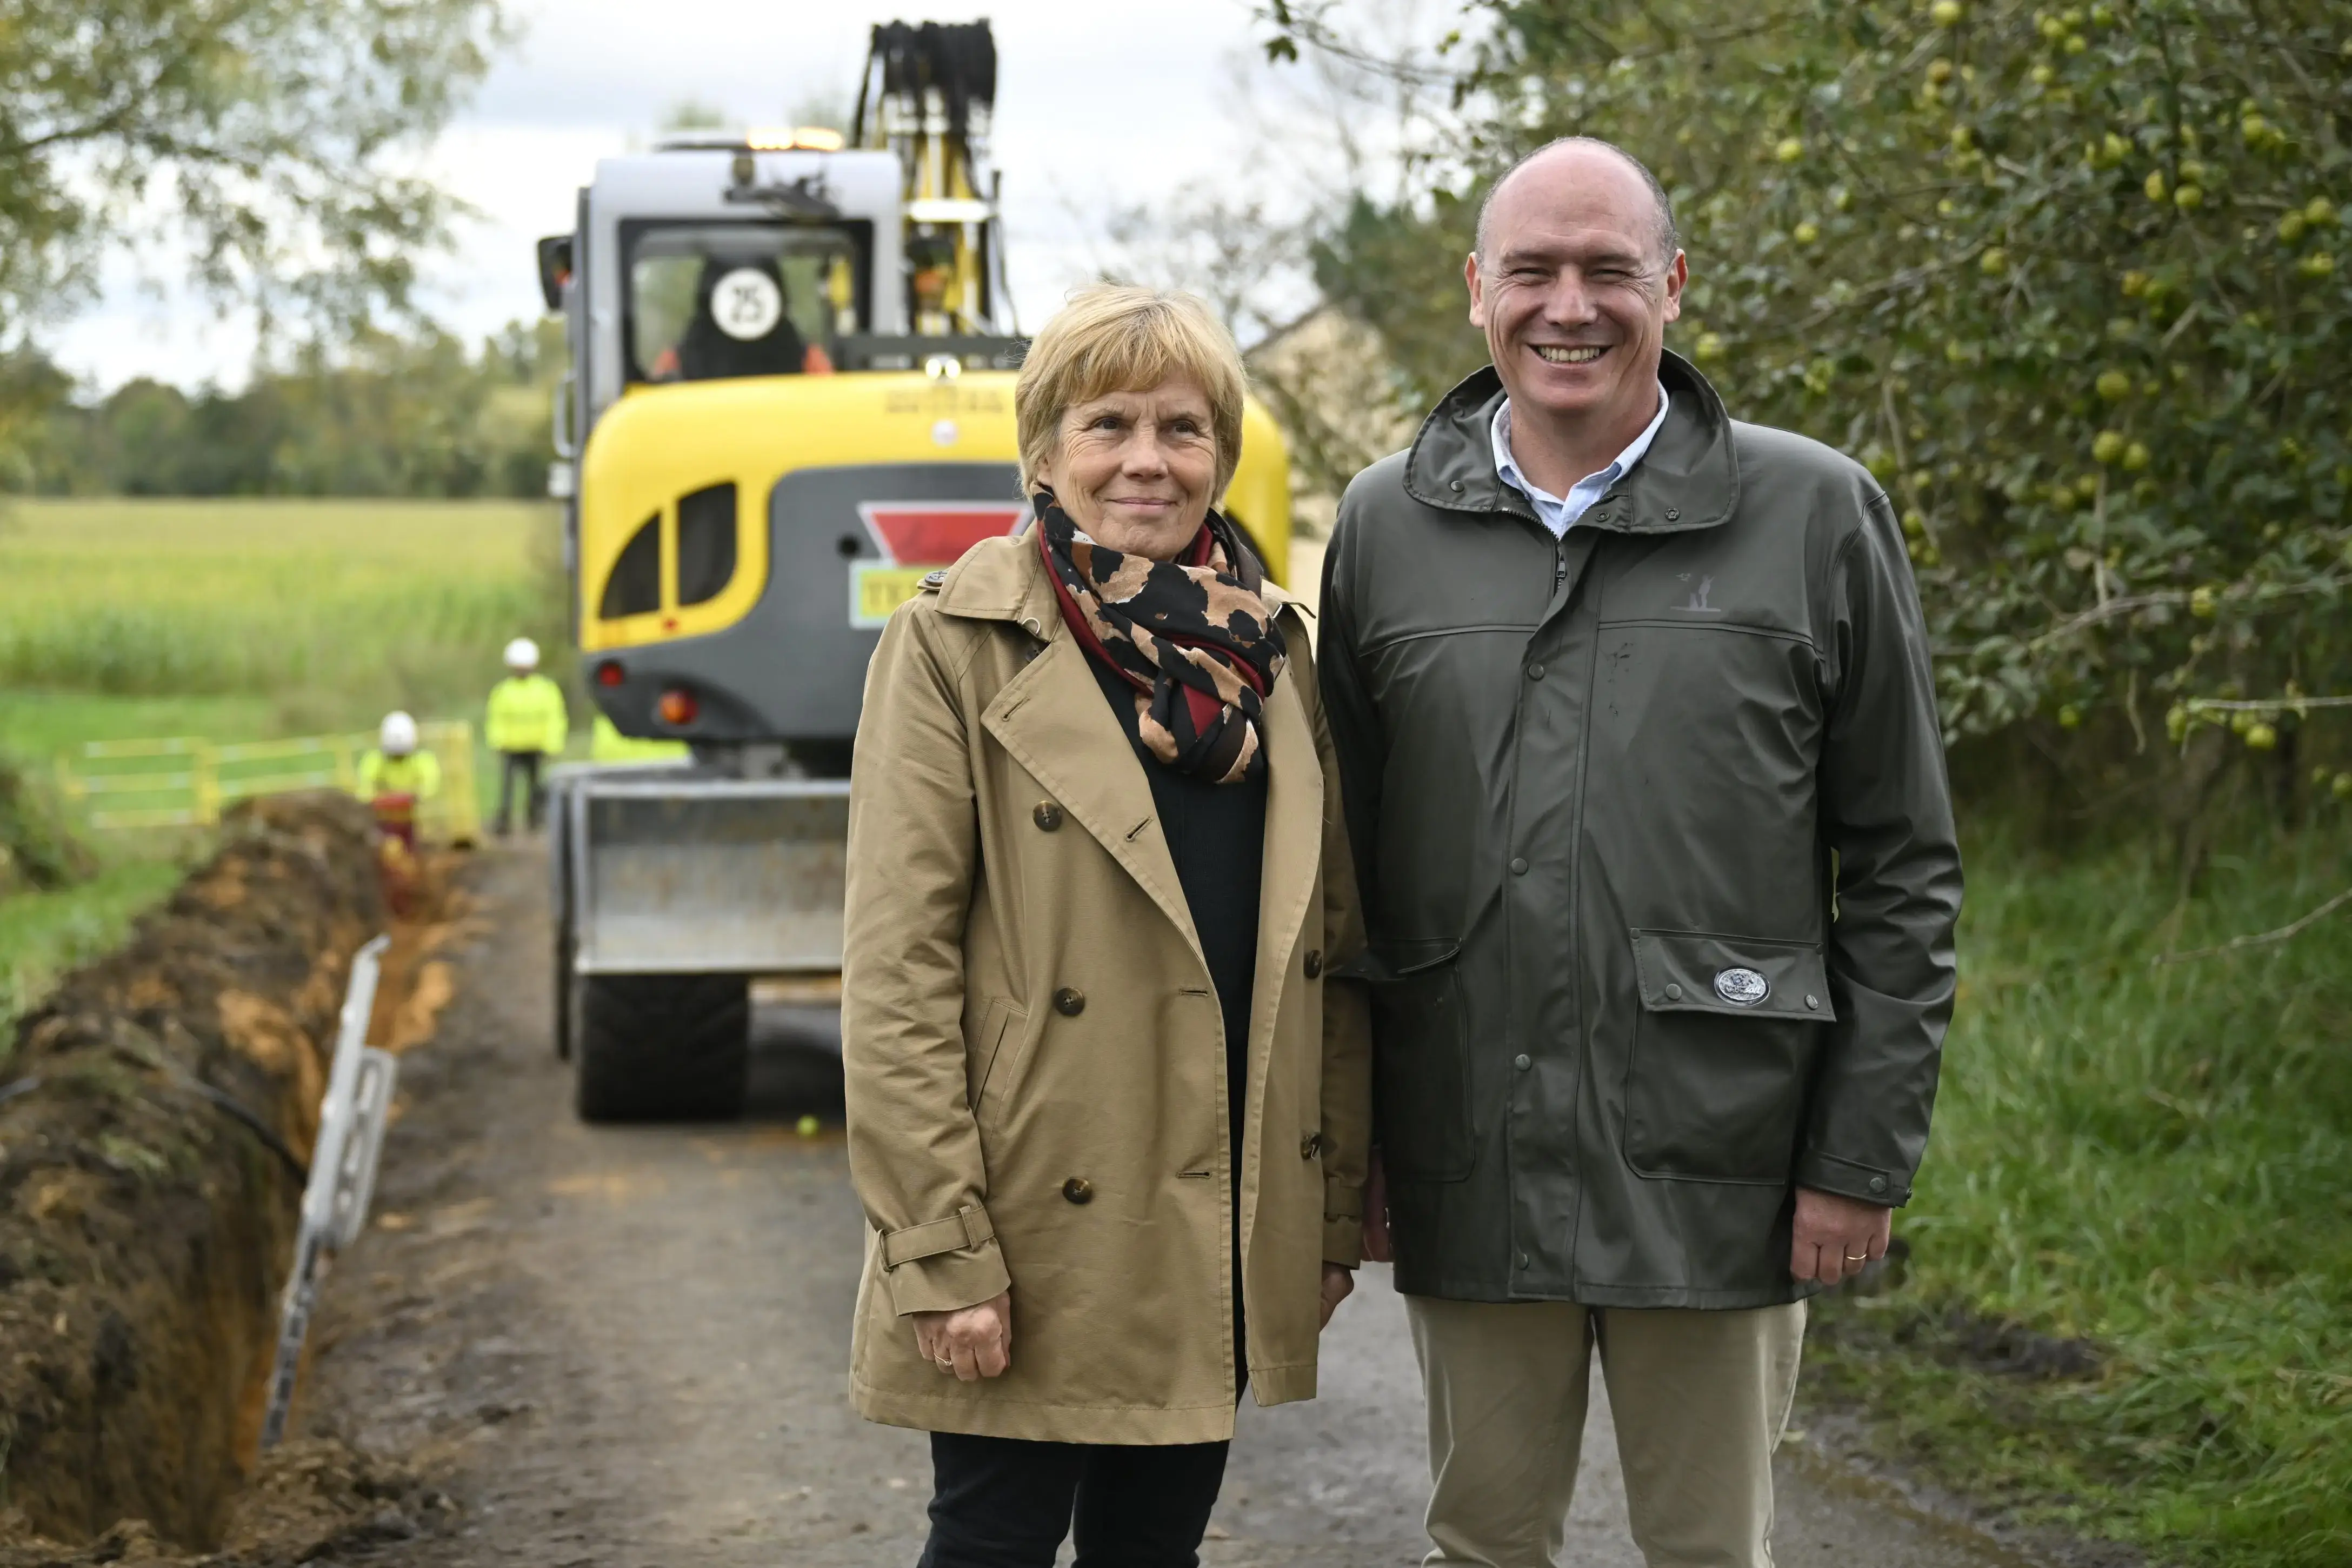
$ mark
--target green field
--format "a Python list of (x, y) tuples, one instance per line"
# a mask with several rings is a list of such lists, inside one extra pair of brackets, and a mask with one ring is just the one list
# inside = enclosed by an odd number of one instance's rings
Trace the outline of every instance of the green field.
[[(0, 750), (38, 782), (89, 741), (183, 736), (225, 742), (372, 729), (386, 710), (403, 706), (425, 718), (478, 719), (509, 637), (536, 637), (559, 679), (568, 673), (559, 515), (552, 505), (514, 502), (391, 502), (268, 499), (12, 501), (0, 505)], [(100, 871), (74, 887), (0, 896), (0, 1028), (65, 967), (115, 943), (136, 914), (168, 889), (194, 841), (190, 834), (91, 834)]]
[[(558, 514), (551, 505), (515, 502), (433, 503), (256, 499), (210, 501), (16, 501), (0, 512), (0, 690), (121, 698), (246, 697), (266, 703), (268, 734), (364, 728), (394, 706), (434, 715), (468, 713), (499, 674), (499, 651), (510, 636), (529, 633), (554, 651), (564, 632)], [(169, 708), (113, 709), (143, 727), (176, 718)], [(0, 709), (0, 744), (13, 745), (26, 715)]]

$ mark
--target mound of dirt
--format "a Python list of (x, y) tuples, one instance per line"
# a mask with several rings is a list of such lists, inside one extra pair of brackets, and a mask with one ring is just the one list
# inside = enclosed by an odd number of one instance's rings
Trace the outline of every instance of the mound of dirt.
[(119, 952), (71, 975), (19, 1028), (0, 1086), (0, 1471), (11, 1518), (0, 1519), (0, 1542), (38, 1553), (45, 1540), (88, 1542), (89, 1561), (137, 1561), (169, 1545), (205, 1551), (222, 1542), (250, 1456), (307, 1160), (352, 951), (386, 924), (364, 809), (341, 796), (257, 801), (231, 817), (220, 849)]

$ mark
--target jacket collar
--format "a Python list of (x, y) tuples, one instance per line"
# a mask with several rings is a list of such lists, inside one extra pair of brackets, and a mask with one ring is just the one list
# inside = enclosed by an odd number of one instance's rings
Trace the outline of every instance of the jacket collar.
[(940, 613), (961, 618), (1018, 622), (1041, 641), (1051, 642), (1066, 632), (1034, 534), (1025, 528), (1018, 536), (987, 540), (970, 550), (947, 570), (938, 599)]
[[(1662, 355), (1658, 376), (1668, 395), (1668, 416), (1642, 461), (1584, 514), (1577, 525), (1625, 533), (1667, 533), (1713, 527), (1727, 519), (1739, 502), (1740, 479), (1728, 416), (1712, 385), (1687, 361), (1669, 350)], [(1524, 513), (1528, 504), (1501, 481), (1494, 460), (1491, 425), (1506, 397), (1497, 371), (1489, 364), (1447, 392), (1422, 425), (1408, 455), (1403, 486), (1412, 499), (1454, 511)]]

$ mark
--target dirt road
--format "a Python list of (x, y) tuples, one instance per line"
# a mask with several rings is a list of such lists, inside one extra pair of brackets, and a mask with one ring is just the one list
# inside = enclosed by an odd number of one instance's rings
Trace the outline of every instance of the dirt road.
[[(479, 930), (454, 953), (459, 983), (435, 1040), (405, 1060), (405, 1109), (387, 1152), (374, 1228), (329, 1282), (320, 1352), (299, 1420), (419, 1463), (455, 1504), (421, 1523), (388, 1509), (357, 1561), (438, 1568), (795, 1564), (799, 1568), (912, 1564), (922, 1540), (929, 1471), (922, 1435), (863, 1424), (847, 1408), (843, 1385), (862, 1222), (846, 1178), (830, 1013), (763, 1009), (751, 1118), (724, 1129), (587, 1129), (571, 1116), (568, 1075), (551, 1052), (543, 862), (527, 852), (499, 852), (472, 866)], [(1400, 1301), (1374, 1269), (1331, 1329), (1323, 1400), (1266, 1412), (1248, 1406), (1204, 1560), (1213, 1564), (1362, 1568), (1419, 1562), (1423, 1490), (1417, 1385)], [(1813, 1473), (1800, 1456), (1784, 1464), (1779, 1559), (1785, 1567), (1972, 1568), (2018, 1561)], [(1570, 1561), (1583, 1568), (1639, 1568), (1628, 1539), (1605, 1410), (1594, 1413)], [(792, 1123), (805, 1109), (834, 1113), (821, 1138), (798, 1137)]]

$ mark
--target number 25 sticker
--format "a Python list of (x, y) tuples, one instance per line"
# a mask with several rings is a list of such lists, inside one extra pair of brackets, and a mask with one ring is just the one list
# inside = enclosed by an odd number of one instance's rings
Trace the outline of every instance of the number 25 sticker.
[(719, 277), (714, 287), (710, 303), (711, 319), (721, 330), (737, 340), (751, 341), (766, 336), (782, 319), (783, 305), (781, 289), (775, 279), (758, 268), (746, 267), (735, 269)]

